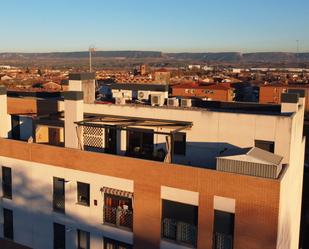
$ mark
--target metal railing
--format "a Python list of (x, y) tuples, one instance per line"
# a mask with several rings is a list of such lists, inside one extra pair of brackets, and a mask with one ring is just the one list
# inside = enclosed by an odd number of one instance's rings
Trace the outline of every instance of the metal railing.
[(3, 182), (2, 186), (3, 196), (5, 198), (13, 199), (12, 198), (12, 185), (7, 183)]
[(228, 235), (220, 233), (214, 233), (213, 242), (213, 249), (233, 249), (233, 237), (232, 235)]
[(116, 207), (104, 206), (104, 212), (103, 219), (103, 223), (106, 223), (114, 225), (118, 227), (121, 227), (131, 229), (133, 228), (133, 212), (132, 210), (124, 209), (120, 207)]
[(197, 243), (197, 228), (195, 225), (186, 223), (184, 222), (178, 221), (171, 219), (165, 218), (162, 223), (162, 237), (170, 240), (174, 240), (179, 243), (183, 243), (186, 244), (196, 247)]
[(53, 197), (53, 209), (54, 211), (64, 213), (65, 211), (65, 199), (64, 195), (54, 194)]

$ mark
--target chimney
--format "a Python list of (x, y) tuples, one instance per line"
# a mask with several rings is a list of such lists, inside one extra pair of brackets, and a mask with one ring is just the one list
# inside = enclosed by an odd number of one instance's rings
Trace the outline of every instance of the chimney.
[(299, 99), (299, 94), (291, 93), (282, 93), (281, 96), (281, 113), (291, 113), (296, 112), (298, 111)]
[(69, 92), (64, 92), (64, 107), (65, 133), (65, 147), (72, 148), (79, 148), (79, 142), (77, 130), (77, 126), (74, 122), (82, 121), (84, 117), (84, 112), (83, 107), (84, 103), (83, 98), (83, 92), (79, 91), (67, 91)]
[(69, 91), (82, 91), (84, 94), (84, 103), (89, 104), (90, 104), (94, 103), (95, 99), (95, 73), (70, 73), (69, 76)]
[(0, 118), (1, 122), (0, 127), (0, 137), (3, 138), (8, 138), (8, 135), (11, 129), (10, 119), (10, 115), (8, 115), (7, 108), (7, 91), (5, 87), (4, 86), (0, 86)]

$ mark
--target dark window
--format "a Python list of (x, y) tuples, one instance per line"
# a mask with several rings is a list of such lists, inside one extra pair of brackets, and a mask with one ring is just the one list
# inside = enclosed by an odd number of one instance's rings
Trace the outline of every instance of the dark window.
[(105, 128), (105, 145), (104, 152), (106, 153), (113, 154), (117, 154), (117, 130), (114, 128)]
[(6, 167), (2, 167), (2, 183), (3, 197), (5, 198), (12, 199), (12, 179), (11, 168)]
[(11, 133), (12, 139), (19, 140), (20, 140), (20, 120), (19, 116), (14, 115), (12, 116), (11, 117), (11, 128), (12, 126)]
[(274, 151), (275, 143), (272, 141), (256, 140), (255, 141), (255, 147), (268, 151), (272, 153), (274, 153)]
[(234, 224), (234, 214), (215, 210), (214, 218), (214, 222), (213, 243), (213, 249), (232, 249), (233, 247)]
[(152, 159), (153, 156), (154, 142), (153, 130), (137, 129), (133, 129), (135, 130), (128, 130), (127, 134), (128, 154), (130, 156), (141, 158), (150, 159)]
[(133, 225), (133, 216), (132, 203), (132, 199), (130, 198), (119, 196), (109, 194), (105, 194), (104, 197), (104, 223), (106, 223), (114, 225), (118, 227), (123, 227), (127, 228), (132, 229)]
[(185, 155), (186, 153), (186, 133), (182, 133), (178, 132), (180, 133), (176, 133), (173, 135), (174, 145), (174, 154), (179, 155)]
[(90, 233), (85, 231), (79, 230), (77, 230), (78, 240), (78, 249), (90, 249)]
[(88, 206), (90, 205), (90, 185), (86, 183), (77, 182), (77, 192), (78, 204), (80, 204)]
[(53, 210), (57, 212), (61, 212), (64, 213), (65, 211), (65, 180), (61, 178), (54, 177), (53, 180)]
[(8, 209), (3, 208), (3, 228), (4, 238), (10, 239), (12, 240), (14, 239), (13, 226), (13, 211)]
[(56, 223), (53, 224), (54, 234), (53, 232), (54, 238), (53, 237), (54, 244), (54, 249), (65, 249), (66, 233), (65, 229), (66, 230), (64, 225)]
[(104, 248), (102, 249), (132, 249), (133, 247), (134, 246), (118, 241), (107, 238), (104, 238)]
[(187, 244), (191, 246), (197, 246), (197, 234), (198, 212), (198, 207), (196, 206), (166, 200), (162, 200), (162, 237), (166, 239), (173, 240), (176, 242), (181, 243)]

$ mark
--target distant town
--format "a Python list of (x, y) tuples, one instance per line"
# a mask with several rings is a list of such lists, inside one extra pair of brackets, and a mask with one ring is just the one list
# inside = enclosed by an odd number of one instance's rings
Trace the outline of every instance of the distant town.
[(238, 248), (261, 249), (282, 249), (309, 248), (309, 148), (304, 139), (309, 136), (309, 65), (305, 54), (270, 54), (243, 56), (236, 54), (199, 55), (178, 54), (171, 59), (172, 55), (148, 54), (128, 52), (103, 58), (94, 56), (91, 50), (78, 59), (75, 54), (61, 59), (58, 54), (0, 54), (0, 164), (2, 168), (2, 183), (0, 189), (2, 194), (3, 222), (0, 231), (0, 248), (34, 249), (97, 248), (112, 249), (180, 249), (199, 248), (228, 249)]

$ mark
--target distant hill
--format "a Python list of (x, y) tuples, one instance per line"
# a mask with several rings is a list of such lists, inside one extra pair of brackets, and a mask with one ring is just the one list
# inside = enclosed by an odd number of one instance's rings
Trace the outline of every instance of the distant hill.
[[(309, 62), (309, 53), (300, 53), (272, 52), (245, 53), (233, 52), (207, 53), (163, 53), (159, 51), (96, 51), (92, 56), (99, 58), (116, 58), (139, 59), (149, 58), (177, 60), (181, 60), (211, 62), (243, 63), (252, 63), (259, 62), (266, 63)], [(21, 60), (42, 60), (65, 59), (80, 59), (89, 57), (87, 50), (82, 52), (63, 52), (41, 53), (0, 53), (0, 61)]]

